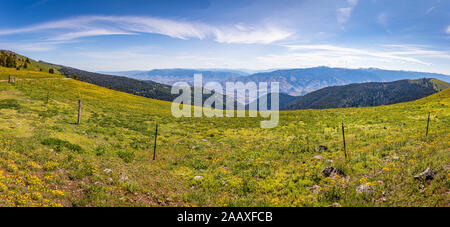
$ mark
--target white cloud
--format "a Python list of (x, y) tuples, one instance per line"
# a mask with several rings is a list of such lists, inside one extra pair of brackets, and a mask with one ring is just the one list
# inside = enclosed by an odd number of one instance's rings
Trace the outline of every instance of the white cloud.
[(331, 57), (355, 57), (360, 59), (365, 58), (365, 59), (372, 58), (381, 61), (408, 63), (418, 64), (430, 66), (432, 64), (422, 60), (417, 56), (432, 58), (441, 58), (450, 59), (450, 54), (446, 52), (440, 51), (428, 50), (412, 45), (384, 45), (387, 49), (379, 47), (375, 49), (363, 49), (343, 47), (331, 45), (285, 45), (292, 51), (302, 51), (302, 55), (306, 53), (312, 56)]
[(60, 41), (69, 40), (73, 40), (78, 38), (94, 36), (113, 35), (126, 35), (137, 34), (135, 33), (120, 31), (114, 31), (102, 29), (93, 29), (91, 30), (80, 31), (74, 32), (70, 32), (59, 35), (55, 37), (49, 38), (48, 40)]
[(241, 43), (245, 44), (258, 43), (267, 44), (272, 43), (279, 40), (283, 40), (289, 37), (292, 33), (284, 31), (280, 29), (273, 27), (268, 27), (262, 30), (243, 28), (241, 25), (238, 30), (232, 29), (217, 29), (214, 33), (216, 41), (220, 43)]
[(430, 63), (434, 58), (444, 62), (450, 59), (450, 53), (443, 51), (429, 50), (421, 46), (411, 45), (378, 45), (372, 48), (360, 48), (346, 47), (334, 45), (283, 45), (288, 48), (289, 52), (285, 53), (268, 55), (257, 57), (259, 63), (269, 68), (273, 67), (282, 68), (296, 68), (322, 66), (352, 68), (366, 68), (373, 67), (393, 69), (419, 71), (437, 71), (434, 65)]
[(430, 8), (425, 12), (425, 15), (427, 15), (431, 13), (435, 8), (434, 6)]
[(72, 40), (86, 37), (108, 35), (136, 35), (139, 33), (148, 33), (165, 35), (173, 38), (184, 39), (188, 39), (192, 38), (201, 39), (211, 38), (217, 42), (222, 43), (264, 44), (271, 43), (288, 38), (292, 33), (283, 29), (274, 26), (266, 25), (255, 27), (248, 27), (242, 24), (226, 26), (217, 26), (196, 22), (190, 22), (165, 19), (150, 17), (116, 16), (85, 16), (75, 18), (45, 23), (17, 29), (0, 30), (0, 36), (27, 33), (34, 33), (47, 36), (45, 40)]
[(376, 19), (377, 23), (382, 26), (385, 27), (386, 27), (388, 22), (389, 16), (386, 12), (383, 12), (379, 14), (378, 15)]
[(342, 25), (346, 23), (350, 18), (353, 10), (356, 5), (357, 5), (358, 1), (359, 0), (347, 0), (348, 7), (338, 8), (337, 11), (337, 22)]
[(446, 33), (449, 34), (450, 34), (450, 25), (449, 25), (446, 30)]

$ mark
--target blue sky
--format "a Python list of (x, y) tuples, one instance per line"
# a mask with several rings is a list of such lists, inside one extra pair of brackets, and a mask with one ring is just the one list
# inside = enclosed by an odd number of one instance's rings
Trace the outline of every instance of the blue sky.
[(166, 1), (146, 0), (133, 1), (101, 0), (94, 1), (30, 0), (13, 1), (9, 0), (0, 0), (0, 49), (8, 49), (33, 58), (93, 71), (145, 70), (157, 68), (214, 68), (251, 69), (300, 68), (318, 66), (357, 68), (366, 68), (370, 67), (431, 72), (450, 74), (450, 1), (438, 0), (287, 0), (243, 0), (239, 1), (225, 0)]

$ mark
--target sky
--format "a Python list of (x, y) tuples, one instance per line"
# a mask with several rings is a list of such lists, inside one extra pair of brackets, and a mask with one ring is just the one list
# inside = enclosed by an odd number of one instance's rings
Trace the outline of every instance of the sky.
[(263, 70), (267, 69), (298, 68), (321, 66), (353, 68), (375, 68), (429, 72), (450, 74), (450, 1), (446, 0), (252, 0), (126, 0), (80, 0), (74, 1), (52, 0), (0, 0), (0, 49), (7, 49), (35, 59), (92, 71), (110, 71), (149, 70), (159, 68), (216, 68)]

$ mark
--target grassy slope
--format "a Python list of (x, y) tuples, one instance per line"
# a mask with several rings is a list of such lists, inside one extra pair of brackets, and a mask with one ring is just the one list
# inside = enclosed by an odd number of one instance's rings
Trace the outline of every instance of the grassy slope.
[[(260, 118), (192, 118), (176, 119), (171, 116), (169, 103), (126, 94), (54, 75), (0, 68), (0, 80), (11, 73), (20, 78), (42, 78), (21, 80), (14, 86), (0, 81), (0, 206), (44, 206), (161, 206), (165, 205), (222, 206), (328, 206), (335, 202), (343, 206), (449, 206), (449, 153), (450, 89), (417, 101), (387, 106), (360, 108), (288, 111), (281, 112), (279, 127), (272, 129), (259, 129)], [(331, 165), (342, 169), (349, 177), (341, 179), (324, 178), (320, 173), (323, 168)], [(428, 165), (438, 172), (434, 180), (427, 182), (414, 180), (412, 176), (424, 170)], [(340, 121), (346, 124), (347, 145), (350, 157), (346, 163), (341, 148)], [(160, 124), (157, 160), (152, 162), (153, 136), (156, 119)], [(77, 127), (76, 122), (77, 101), (80, 96), (83, 100), (83, 123)], [(361, 184), (370, 184), (375, 190), (369, 194), (357, 194), (355, 188)], [(424, 138), (427, 114), (432, 111), (429, 139)], [(330, 152), (318, 152), (313, 149), (320, 145), (328, 146)], [(322, 155), (326, 160), (315, 160), (316, 155)], [(50, 137), (67, 143), (51, 142)], [(49, 90), (50, 100), (46, 105), (46, 97)], [(71, 144), (80, 146), (82, 150), (74, 148)], [(204, 176), (200, 180), (194, 176)]]
[(16, 60), (17, 65), (20, 69), (21, 70), (29, 72), (42, 70), (42, 72), (49, 72), (49, 68), (53, 68), (56, 74), (61, 74), (58, 70), (59, 66), (55, 65), (50, 65), (43, 62), (39, 62), (32, 59), (29, 59), (30, 63), (28, 64), (26, 69), (23, 68), (24, 63), (25, 64), (27, 57), (18, 54), (13, 52), (4, 50), (0, 50), (0, 55), (4, 54), (5, 55), (14, 55)]

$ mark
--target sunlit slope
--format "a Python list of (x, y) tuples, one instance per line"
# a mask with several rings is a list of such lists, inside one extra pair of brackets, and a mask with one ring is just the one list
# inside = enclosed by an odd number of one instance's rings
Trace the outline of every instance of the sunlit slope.
[[(37, 206), (166, 206), (194, 205), (215, 206), (329, 206), (333, 204), (343, 206), (448, 206), (449, 174), (449, 115), (450, 89), (416, 101), (380, 107), (289, 111), (281, 112), (279, 126), (273, 129), (260, 129), (261, 118), (173, 118), (170, 111), (171, 103), (144, 98), (49, 74), (19, 71), (14, 75), (20, 79), (16, 84), (0, 83), (0, 206), (32, 205)], [(333, 166), (343, 171), (347, 177), (325, 178), (320, 172), (327, 166)], [(429, 166), (436, 172), (434, 179), (429, 181), (415, 180), (413, 176), (422, 171)], [(156, 160), (152, 161), (155, 120), (160, 124)], [(342, 148), (342, 135), (340, 124), (345, 122), (348, 157), (346, 162)], [(76, 126), (78, 102), (82, 98), (82, 123)], [(432, 112), (428, 138), (425, 137), (428, 112)], [(356, 187), (367, 184), (369, 192), (357, 193)], [(317, 149), (320, 145), (328, 147), (327, 152)]]
[(49, 72), (50, 68), (54, 70), (54, 73), (59, 74), (59, 66), (46, 63), (40, 61), (36, 61), (34, 60), (11, 51), (4, 50), (0, 50), (0, 67), (2, 66), (6, 67), (6, 65), (1, 65), (3, 64), (7, 64), (7, 60), (5, 60), (9, 57), (14, 60), (13, 61), (8, 63), (11, 65), (7, 66), (11, 69), (19, 71), (20, 70), (28, 72), (36, 71), (41, 72)]

